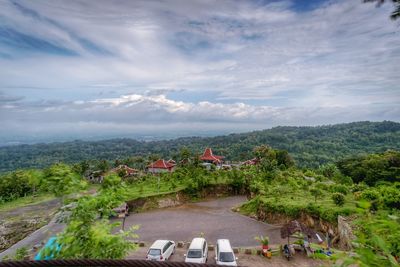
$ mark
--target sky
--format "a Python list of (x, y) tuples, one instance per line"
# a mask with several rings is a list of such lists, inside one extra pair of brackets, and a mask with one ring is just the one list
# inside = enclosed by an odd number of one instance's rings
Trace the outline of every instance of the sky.
[(378, 7), (371, 3), (364, 4), (361, 0), (288, 0), (280, 1), (256, 0), (252, 1), (238, 0), (142, 0), (129, 1), (115, 0), (34, 0), (0, 0), (0, 144), (126, 137), (164, 139), (178, 136), (213, 135), (249, 131), (287, 125), (322, 125), (366, 120), (375, 121), (400, 120), (400, 22), (388, 19), (394, 5), (388, 3)]

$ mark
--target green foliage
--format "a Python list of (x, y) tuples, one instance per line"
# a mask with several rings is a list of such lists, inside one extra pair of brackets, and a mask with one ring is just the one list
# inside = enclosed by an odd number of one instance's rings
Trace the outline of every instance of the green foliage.
[[(164, 158), (170, 158), (180, 154), (181, 149), (186, 148), (194, 154), (200, 153), (208, 146), (212, 147), (215, 154), (223, 155), (230, 161), (247, 160), (253, 156), (252, 151), (255, 146), (267, 144), (276, 149), (288, 151), (298, 166), (317, 168), (321, 165), (334, 162), (342, 158), (363, 153), (372, 153), (383, 152), (390, 148), (400, 150), (400, 124), (388, 121), (382, 122), (361, 122), (313, 127), (277, 127), (267, 130), (224, 136), (199, 138), (195, 137), (180, 138), (171, 140), (146, 142), (129, 139), (117, 139), (101, 141), (78, 141), (59, 143), (0, 147), (0, 172), (10, 171), (20, 168), (42, 168), (47, 167), (57, 162), (64, 162), (68, 164), (77, 163), (85, 160), (91, 165), (90, 160), (104, 160), (113, 161), (118, 158), (125, 164), (142, 170), (146, 163), (147, 154), (157, 154)], [(277, 167), (281, 165), (280, 161), (287, 162), (285, 153), (277, 153)], [(110, 166), (94, 166), (97, 170), (101, 169), (106, 170)], [(84, 165), (78, 173), (83, 173), (88, 170)], [(183, 157), (188, 156), (184, 152)]]
[(108, 218), (114, 213), (112, 209), (119, 206), (123, 202), (125, 188), (120, 179), (117, 175), (113, 174), (105, 177), (103, 186), (96, 195), (83, 196), (78, 200), (76, 208), (72, 212), (70, 219), (67, 226), (63, 232), (57, 236), (57, 242), (62, 249), (50, 248), (45, 252), (45, 255), (53, 255), (57, 258), (62, 259), (120, 259), (125, 257), (129, 250), (136, 248), (136, 245), (125, 238), (130, 237), (137, 237), (133, 231), (137, 228), (126, 231), (121, 231), (113, 235), (113, 230), (120, 225), (117, 223), (110, 224)]
[(233, 170), (228, 172), (228, 180), (231, 186), (232, 186), (236, 193), (238, 193), (243, 189), (245, 185), (245, 181), (244, 177), (243, 172), (233, 169)]
[(380, 192), (381, 193), (384, 205), (389, 208), (393, 208), (400, 209), (400, 183), (396, 183), (395, 185), (391, 186), (382, 186), (378, 187)]
[(338, 173), (338, 170), (335, 164), (330, 163), (328, 164), (322, 165), (319, 169), (319, 170), (325, 177), (332, 178)]
[(314, 201), (316, 202), (318, 200), (316, 199), (323, 195), (323, 193), (321, 189), (314, 187), (310, 189), (310, 192), (313, 197), (314, 197)]
[(332, 186), (331, 189), (332, 192), (342, 193), (343, 195), (347, 195), (349, 192), (349, 188), (346, 186), (342, 184), (336, 184)]
[(374, 185), (381, 181), (386, 181), (393, 182), (400, 181), (400, 152), (390, 150), (383, 153), (377, 154), (371, 154), (366, 156), (356, 157), (345, 159), (338, 162), (338, 167), (343, 174), (352, 178), (355, 183), (364, 182), (370, 185)]
[(122, 185), (122, 181), (120, 176), (114, 173), (112, 173), (105, 176), (101, 185), (101, 188), (104, 190), (108, 189), (117, 188)]
[(367, 189), (369, 187), (364, 183), (359, 183), (357, 184), (353, 184), (350, 189), (351, 189), (351, 192), (361, 192)]
[(14, 257), (14, 260), (21, 261), (19, 260), (24, 260), (28, 255), (28, 251), (26, 247), (22, 247), (17, 249)]
[(71, 193), (75, 191), (80, 190), (86, 187), (87, 183), (83, 180), (81, 178), (78, 174), (74, 173), (71, 167), (65, 164), (59, 163), (54, 165), (44, 170), (42, 188), (46, 188), (47, 191), (53, 193), (57, 196), (63, 196)]
[(370, 188), (365, 190), (361, 193), (361, 198), (366, 200), (370, 200), (371, 201), (376, 200), (380, 198), (380, 194), (378, 190), (374, 188)]
[(332, 199), (334, 203), (338, 206), (343, 206), (345, 202), (345, 198), (344, 194), (340, 193), (333, 193), (332, 195)]
[(110, 166), (107, 160), (101, 160), (97, 162), (96, 170), (98, 170), (104, 173), (105, 172), (109, 170), (110, 168)]
[(261, 245), (269, 245), (269, 237), (267, 236), (256, 236), (254, 239), (258, 241), (258, 243), (259, 241)]
[(358, 266), (362, 267), (377, 266), (386, 266), (394, 267), (399, 265), (395, 258), (400, 256), (400, 223), (399, 216), (394, 214), (390, 215), (385, 212), (374, 216), (370, 215), (366, 218), (359, 219), (357, 223), (358, 227), (355, 253), (352, 254), (352, 257), (345, 259), (341, 266)]
[(27, 171), (23, 171), (19, 170), (12, 173), (5, 174), (0, 177), (0, 197), (2, 202), (7, 202), (33, 193), (33, 187), (31, 184), (32, 177), (31, 179), (31, 174)]

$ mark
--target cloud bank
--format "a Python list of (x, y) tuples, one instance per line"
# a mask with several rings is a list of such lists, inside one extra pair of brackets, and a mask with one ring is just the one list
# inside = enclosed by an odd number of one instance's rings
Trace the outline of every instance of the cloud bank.
[(383, 5), (380, 9), (356, 0), (318, 1), (312, 6), (304, 6), (295, 1), (114, 1), (22, 1), (10, 1), (2, 0), (0, 5), (0, 122), (7, 131), (0, 134), (1, 140), (12, 141), (75, 138), (140, 135), (188, 135), (235, 132), (266, 128), (278, 125), (312, 125), (365, 120), (400, 120), (400, 94), (398, 68), (400, 60), (399, 25), (389, 20), (391, 5)]

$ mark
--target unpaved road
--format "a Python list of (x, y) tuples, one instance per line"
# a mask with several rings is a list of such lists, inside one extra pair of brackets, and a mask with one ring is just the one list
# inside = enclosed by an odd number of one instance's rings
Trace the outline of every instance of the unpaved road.
[(253, 237), (263, 235), (268, 235), (270, 239), (270, 244), (278, 244), (286, 242), (280, 238), (280, 227), (263, 223), (231, 211), (231, 208), (237, 206), (246, 201), (246, 198), (242, 196), (234, 196), (225, 198), (215, 199), (208, 201), (186, 204), (178, 207), (156, 210), (148, 212), (136, 214), (132, 214), (126, 218), (125, 229), (133, 225), (139, 224), (140, 228), (136, 232), (139, 236), (139, 240), (147, 242), (152, 242), (157, 239), (169, 239), (177, 241), (189, 241), (194, 237), (199, 236), (202, 232), (208, 241), (214, 244), (218, 238), (229, 238), (233, 247), (255, 246), (259, 244)]

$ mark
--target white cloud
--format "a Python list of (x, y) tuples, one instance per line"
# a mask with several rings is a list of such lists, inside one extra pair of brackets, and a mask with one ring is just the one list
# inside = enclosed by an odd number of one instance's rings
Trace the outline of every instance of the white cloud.
[[(398, 67), (400, 56), (398, 24), (388, 19), (392, 7), (388, 4), (376, 9), (372, 4), (363, 4), (358, 0), (345, 0), (329, 1), (313, 10), (300, 12), (293, 8), (293, 1), (282, 1), (261, 5), (259, 1), (128, 1), (117, 4), (102, 0), (95, 1), (20, 1), (17, 5), (10, 1), (0, 1), (0, 29), (10, 29), (45, 42), (47, 45), (22, 40), (21, 46), (10, 47), (1, 41), (11, 37), (0, 30), (0, 89), (11, 97), (25, 97), (20, 101), (4, 104), (0, 116), (1, 123), (21, 123), (25, 120), (39, 125), (43, 124), (94, 123), (104, 130), (109, 127), (125, 129), (123, 124), (132, 123), (139, 125), (172, 123), (186, 130), (188, 123), (208, 123), (223, 130), (227, 122), (233, 130), (260, 128), (286, 124), (316, 124), (369, 119), (373, 120), (398, 119), (400, 98)], [(76, 56), (67, 56), (45, 51), (50, 45), (74, 52)], [(210, 99), (192, 100), (189, 95), (210, 92)], [(179, 100), (168, 95), (184, 92)]]

